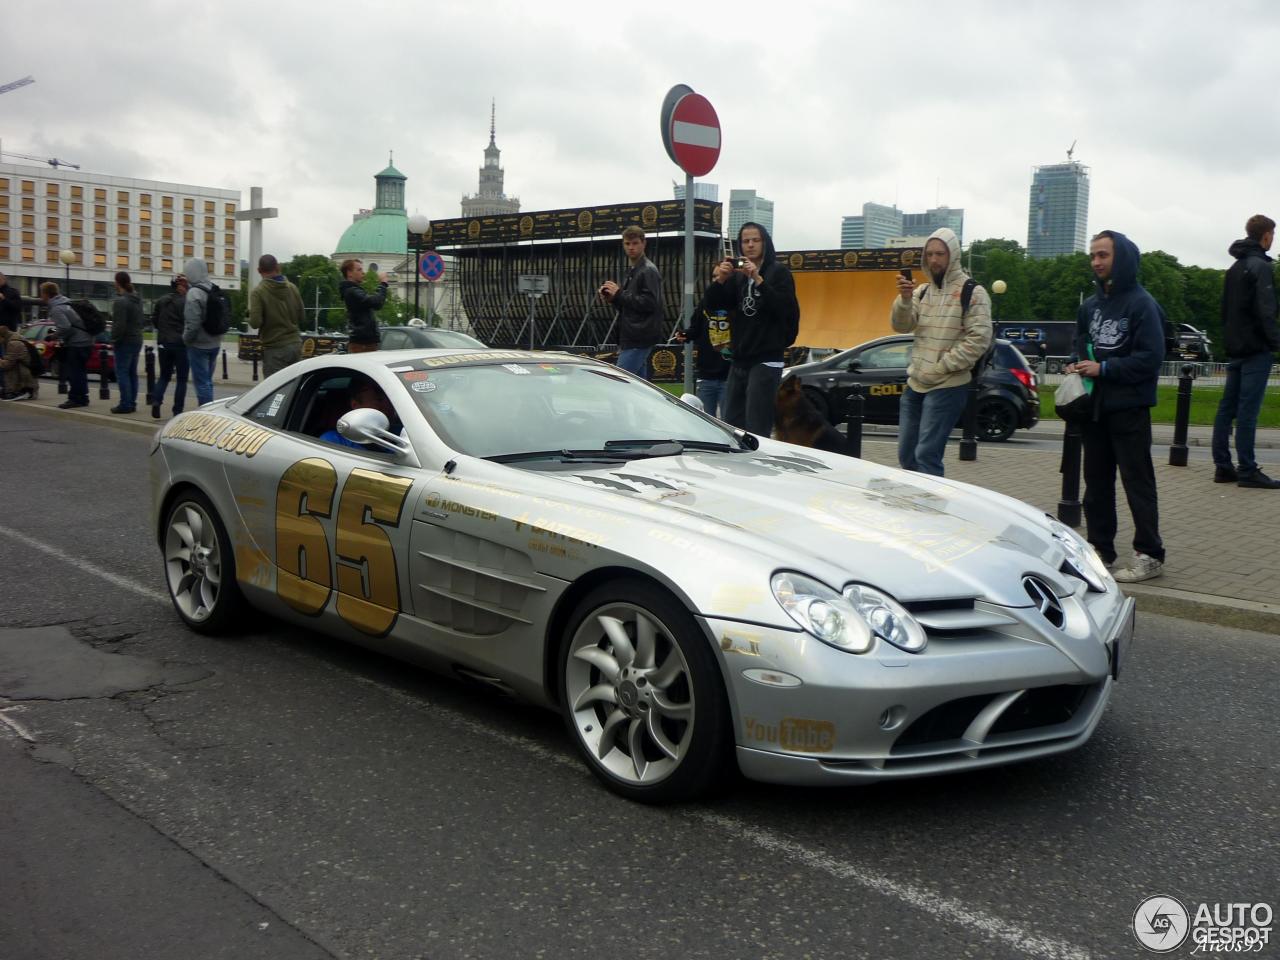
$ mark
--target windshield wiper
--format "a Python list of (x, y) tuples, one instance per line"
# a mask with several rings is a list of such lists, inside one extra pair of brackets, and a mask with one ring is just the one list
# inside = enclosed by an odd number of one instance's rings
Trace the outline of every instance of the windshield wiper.
[(509, 463), (538, 460), (557, 459), (563, 461), (611, 461), (629, 459), (628, 456), (618, 451), (608, 450), (579, 450), (559, 449), (552, 450), (519, 452), (490, 456), (483, 459), (498, 463)]
[(647, 456), (662, 456), (677, 455), (685, 449), (731, 453), (742, 451), (745, 447), (732, 445), (727, 443), (686, 439), (655, 440), (651, 439), (637, 439), (633, 440), (615, 440), (607, 441), (605, 447), (610, 449), (632, 447), (648, 447)]

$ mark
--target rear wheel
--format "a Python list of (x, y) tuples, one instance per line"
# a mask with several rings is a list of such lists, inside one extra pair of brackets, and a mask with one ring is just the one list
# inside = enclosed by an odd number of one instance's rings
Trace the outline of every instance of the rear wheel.
[(234, 554), (225, 528), (207, 497), (195, 489), (182, 493), (171, 506), (166, 520), (163, 544), (166, 580), (174, 607), (187, 625), (198, 632), (214, 634), (226, 631), (243, 611), (244, 602), (235, 579)]
[(991, 442), (1003, 442), (1008, 440), (1017, 428), (1018, 422), (1017, 412), (1010, 402), (996, 397), (991, 397), (980, 402), (977, 411), (977, 435), (980, 440)]
[(710, 792), (727, 774), (732, 736), (728, 708), (717, 661), (690, 613), (663, 589), (643, 581), (621, 580), (599, 586), (584, 598), (573, 614), (560, 654), (561, 708), (567, 726), (589, 768), (613, 791), (630, 799), (654, 804), (692, 799)]

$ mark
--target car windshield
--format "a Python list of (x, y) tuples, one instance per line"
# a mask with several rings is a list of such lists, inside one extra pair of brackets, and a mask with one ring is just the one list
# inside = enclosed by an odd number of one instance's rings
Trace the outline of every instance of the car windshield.
[(486, 348), (482, 342), (471, 336), (461, 332), (442, 329), (431, 329), (428, 334), (432, 346), (438, 348), (461, 349), (471, 349)]
[(479, 354), (427, 359), (415, 362), (411, 368), (393, 368), (404, 387), (436, 434), (450, 447), (467, 455), (509, 461), (593, 457), (616, 459), (674, 454), (687, 447), (731, 451), (741, 449), (735, 435), (665, 392), (603, 365), (566, 358), (504, 353), (500, 362), (482, 362)]

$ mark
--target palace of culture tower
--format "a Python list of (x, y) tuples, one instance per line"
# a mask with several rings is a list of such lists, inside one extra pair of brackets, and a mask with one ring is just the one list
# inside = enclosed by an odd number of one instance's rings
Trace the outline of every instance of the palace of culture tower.
[(499, 165), (500, 151), (495, 142), (496, 101), (491, 107), (491, 122), (489, 146), (484, 150), (485, 162), (479, 173), (478, 193), (463, 197), (461, 203), (461, 214), (464, 218), (489, 215), (518, 213), (521, 204), (517, 197), (508, 197), (503, 191), (504, 171)]

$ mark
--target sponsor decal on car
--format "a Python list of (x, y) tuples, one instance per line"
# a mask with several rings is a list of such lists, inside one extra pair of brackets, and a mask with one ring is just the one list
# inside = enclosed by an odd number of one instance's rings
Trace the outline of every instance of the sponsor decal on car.
[(226, 417), (210, 414), (192, 413), (173, 419), (162, 431), (162, 438), (196, 443), (251, 458), (273, 437), (271, 431)]

